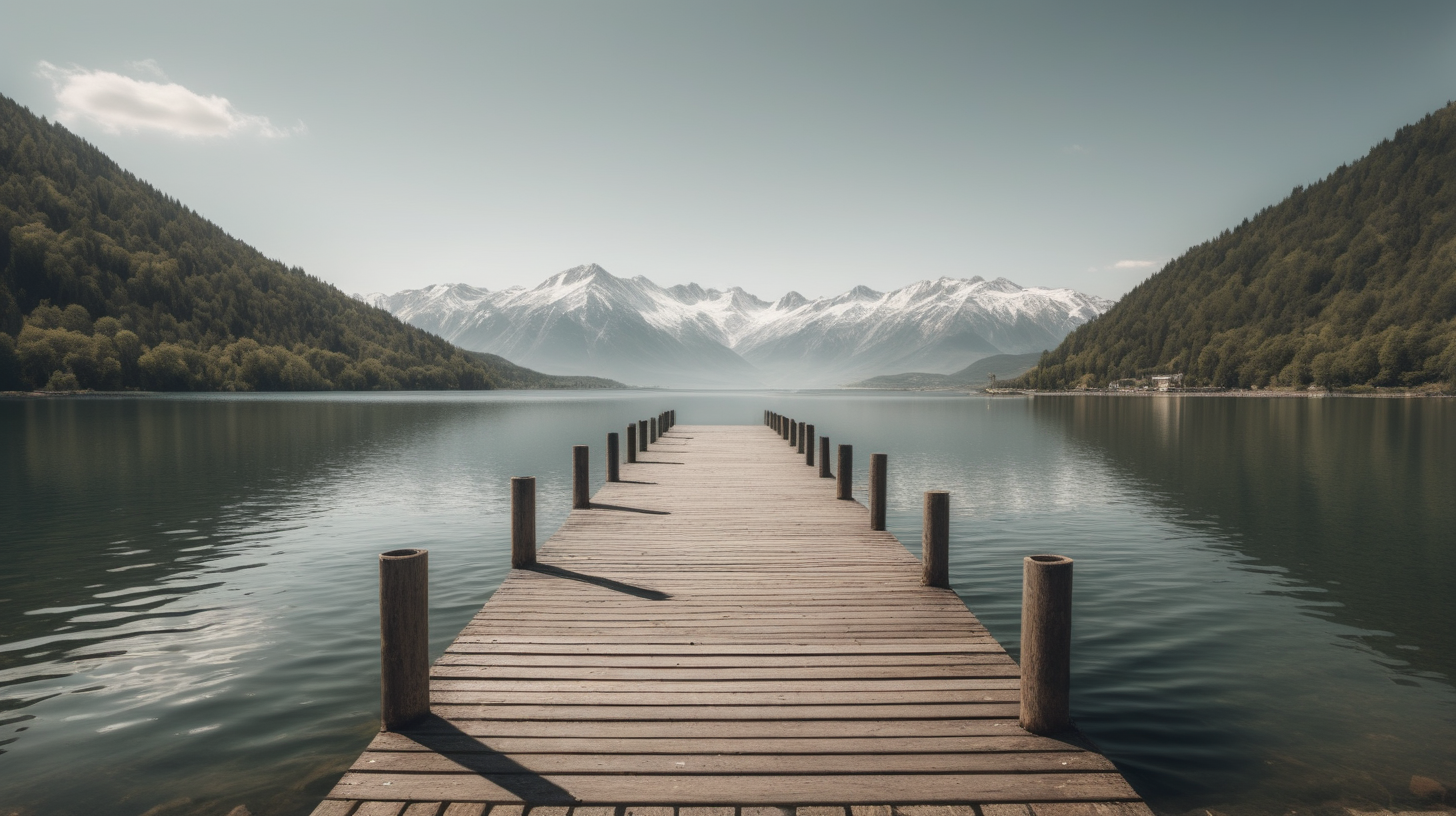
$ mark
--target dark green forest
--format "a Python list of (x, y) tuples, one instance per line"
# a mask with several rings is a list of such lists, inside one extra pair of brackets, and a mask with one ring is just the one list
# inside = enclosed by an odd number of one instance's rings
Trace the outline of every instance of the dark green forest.
[(469, 354), (374, 307), (356, 301), (330, 285), (263, 255), (121, 168), (84, 140), (0, 95), (0, 389), (209, 391), (463, 389), (613, 386), (607, 379), (552, 377), (512, 365), (497, 356)]
[(1189, 386), (1359, 389), (1456, 384), (1456, 107), (1449, 105), (1376, 146), (1366, 157), (1335, 172), (1178, 258), (1123, 297), (1109, 312), (1075, 330), (1020, 380), (1020, 385), (1041, 389), (1099, 387), (1115, 380), (1182, 371)]

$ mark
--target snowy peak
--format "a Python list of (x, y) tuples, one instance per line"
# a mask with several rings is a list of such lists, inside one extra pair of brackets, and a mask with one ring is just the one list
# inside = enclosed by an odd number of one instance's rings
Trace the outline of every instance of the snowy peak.
[(952, 372), (988, 355), (1027, 353), (1053, 347), (1072, 329), (1108, 310), (1112, 302), (1070, 290), (1021, 286), (1003, 277), (988, 281), (980, 277), (922, 280), (885, 294), (861, 285), (832, 297), (811, 300), (792, 290), (772, 303), (734, 286), (724, 291), (687, 283), (664, 288), (644, 277), (618, 278), (595, 263), (560, 271), (532, 289), (514, 287), (496, 292), (463, 284), (443, 284), (386, 295), (378, 293), (356, 297), (466, 348), (498, 354), (521, 364), (553, 373), (605, 376), (639, 385), (741, 386), (754, 385), (830, 386), (866, 377), (907, 371)]
[(777, 301), (773, 306), (773, 310), (779, 312), (785, 312), (794, 310), (808, 303), (807, 299), (796, 291), (790, 291)]

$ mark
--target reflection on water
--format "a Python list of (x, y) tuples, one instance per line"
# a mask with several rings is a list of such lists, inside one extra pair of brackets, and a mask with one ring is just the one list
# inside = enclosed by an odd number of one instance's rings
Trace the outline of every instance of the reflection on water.
[(1452, 689), (1456, 552), (1456, 405), (1446, 401), (1063, 398), (1029, 400), (830, 392), (797, 395), (621, 393), (0, 400), (0, 803), (24, 813), (225, 813), (242, 803), (256, 813), (307, 813), (377, 729), (376, 553), (408, 544), (432, 549), (432, 646), (438, 654), (507, 571), (509, 476), (537, 475), (543, 534), (558, 525), (569, 505), (569, 446), (586, 442), (598, 458), (605, 432), (673, 406), (684, 423), (752, 423), (766, 405), (814, 421), (834, 442), (890, 454), (890, 528), (906, 543), (918, 542), (921, 491), (953, 491), (952, 583), (1006, 646), (1016, 649), (1021, 555), (1057, 551), (1077, 558), (1074, 709), (1078, 721), (1162, 813), (1210, 807), (1232, 814), (1301, 811), (1334, 802), (1366, 809), (1419, 805), (1407, 790), (1412, 774), (1456, 784), (1456, 695)]

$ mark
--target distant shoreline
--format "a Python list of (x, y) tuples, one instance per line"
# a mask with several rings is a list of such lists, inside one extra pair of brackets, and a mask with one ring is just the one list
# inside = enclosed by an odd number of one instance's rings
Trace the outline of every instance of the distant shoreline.
[(986, 393), (1005, 395), (1021, 395), (1037, 397), (1089, 396), (1146, 398), (1151, 397), (1201, 397), (1272, 398), (1371, 398), (1390, 399), (1453, 398), (1453, 394), (1428, 391), (1388, 390), (1377, 390), (1370, 392), (1269, 390), (1233, 389), (1212, 391), (1194, 390), (1146, 391), (1124, 390), (1115, 391), (1102, 390), (1047, 391), (1000, 389)]

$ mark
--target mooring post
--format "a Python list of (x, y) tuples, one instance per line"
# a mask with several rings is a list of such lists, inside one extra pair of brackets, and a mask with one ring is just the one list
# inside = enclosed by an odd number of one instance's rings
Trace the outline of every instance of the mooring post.
[(807, 424), (805, 429), (806, 441), (802, 449), (806, 457), (806, 465), (811, 466), (815, 465), (815, 428), (813, 424)]
[(792, 424), (792, 420), (786, 417), (781, 424), (781, 435), (784, 440), (788, 440), (790, 436), (790, 428)]
[(656, 417), (649, 419), (649, 443), (656, 443), (658, 439), (658, 422)]
[(1021, 639), (1021, 696), (1020, 723), (1030, 733), (1048, 735), (1065, 730), (1071, 725), (1069, 696), (1070, 688), (1071, 613), (1073, 572), (1073, 559), (1058, 555), (1035, 555), (1024, 558)]
[(949, 495), (948, 491), (928, 491), (924, 493), (922, 547), (923, 572), (922, 585), (948, 589)]
[(670, 419), (671, 425), (675, 427), (676, 423), (675, 409), (671, 409), (669, 413), (670, 415)]
[(818, 473), (820, 478), (831, 478), (832, 474), (830, 468), (830, 438), (826, 436), (819, 437), (819, 458)]
[(511, 481), (511, 560), (513, 568), (526, 568), (536, 563), (535, 484), (535, 477), (513, 477)]
[(607, 436), (606, 456), (607, 460), (606, 477), (607, 482), (620, 482), (619, 461), (620, 457), (619, 444), (619, 435), (615, 432), (610, 432)]
[(798, 439), (798, 431), (799, 423), (795, 421), (791, 420), (789, 424), (789, 443), (791, 447), (797, 445)]
[(869, 495), (870, 529), (876, 531), (884, 531), (886, 527), (887, 455), (882, 453), (872, 453), (870, 458), (869, 479)]
[(639, 452), (645, 452), (648, 450), (648, 425), (647, 420), (638, 420), (638, 436)]
[(840, 444), (838, 448), (837, 465), (837, 498), (843, 500), (852, 500), (852, 446)]
[(626, 459), (628, 463), (635, 463), (637, 458), (637, 428), (636, 423), (629, 423), (626, 428)]
[(582, 509), (590, 507), (589, 477), (588, 471), (589, 457), (589, 447), (584, 445), (577, 445), (572, 448), (573, 458), (573, 509)]
[(379, 589), (381, 640), (381, 731), (394, 731), (414, 723), (429, 714), (428, 608), (428, 551), (423, 549), (397, 549), (379, 555)]
[(807, 423), (803, 422), (798, 422), (797, 445), (797, 453), (804, 454), (806, 446), (806, 439)]

